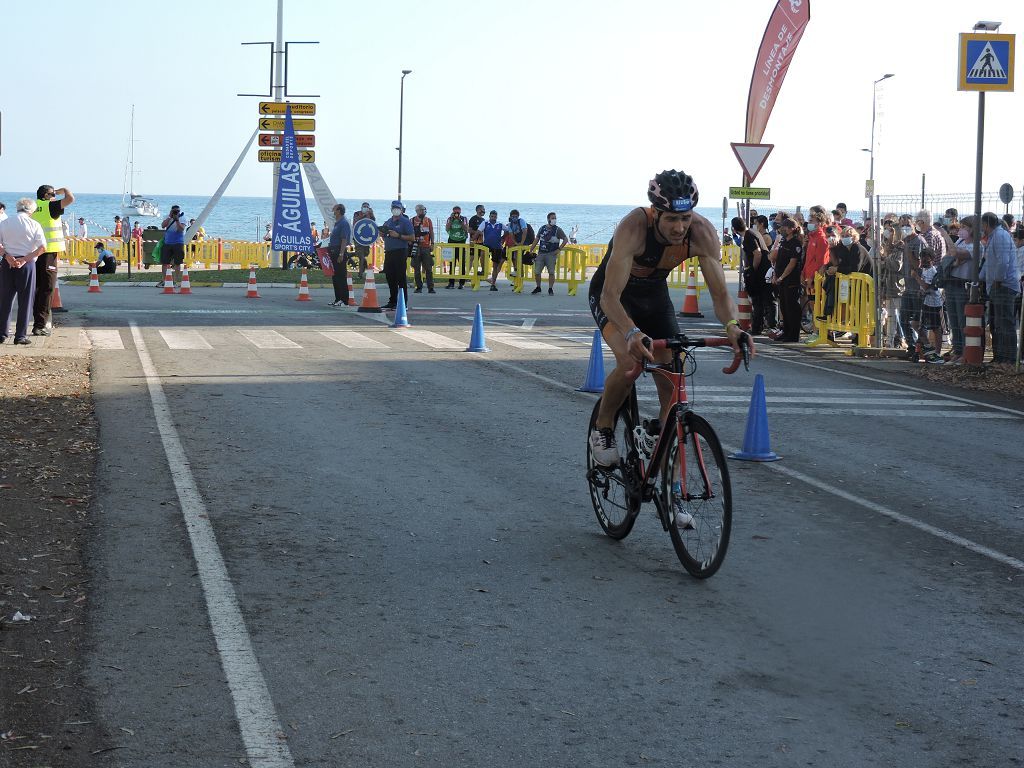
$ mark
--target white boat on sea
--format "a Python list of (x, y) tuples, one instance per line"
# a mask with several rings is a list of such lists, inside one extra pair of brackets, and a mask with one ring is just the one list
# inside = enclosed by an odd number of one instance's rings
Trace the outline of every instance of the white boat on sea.
[(126, 194), (122, 199), (121, 212), (123, 216), (140, 217), (158, 217), (160, 213), (158, 206), (152, 201), (140, 195), (131, 194), (130, 196)]
[(160, 215), (159, 208), (155, 202), (144, 196), (132, 192), (135, 172), (134, 167), (134, 105), (132, 105), (128, 151), (126, 163), (124, 189), (122, 197), (121, 212), (122, 216), (155, 218)]

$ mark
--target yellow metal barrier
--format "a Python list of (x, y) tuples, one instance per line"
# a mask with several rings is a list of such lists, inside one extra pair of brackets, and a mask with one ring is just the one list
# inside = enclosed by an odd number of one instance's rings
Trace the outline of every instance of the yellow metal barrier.
[[(479, 289), (481, 278), (490, 275), (490, 250), (482, 245), (473, 243), (436, 243), (434, 247), (434, 281), (449, 280), (463, 280), (469, 282), (474, 291)], [(484, 269), (484, 275), (479, 274), (480, 269)]]
[[(863, 273), (835, 274), (835, 303), (831, 314), (825, 315), (826, 294), (823, 287), (824, 277), (820, 273), (815, 275), (815, 297), (814, 310), (816, 338), (807, 343), (809, 347), (835, 343), (829, 341), (828, 332), (849, 332), (858, 335), (858, 344), (865, 345), (875, 329), (875, 305), (874, 282), (871, 276)], [(852, 355), (854, 350), (850, 349), (847, 354)]]
[(586, 250), (586, 266), (595, 268), (598, 267), (605, 256), (607, 251), (607, 244), (577, 244), (576, 247)]
[[(587, 281), (587, 274), (589, 254), (583, 246), (569, 245), (561, 249), (558, 254), (554, 271), (555, 283), (567, 285), (567, 294), (575, 297), (579, 286)], [(514, 292), (522, 293), (527, 280), (536, 280), (533, 264), (523, 264), (523, 258), (533, 246), (514, 246), (505, 250), (515, 276), (510, 278)], [(548, 280), (547, 276), (543, 275), (541, 280)]]
[(101, 243), (114, 254), (118, 261), (122, 261), (124, 257), (123, 250), (124, 244), (122, 239), (111, 237), (106, 238), (102, 237), (90, 238), (69, 237), (65, 239), (66, 251), (61, 260), (71, 265), (77, 266), (85, 262), (95, 262), (95, 244)]
[(688, 274), (690, 270), (695, 270), (697, 294), (699, 298), (701, 294), (706, 289), (703, 274), (699, 266), (699, 261), (697, 257), (691, 257), (669, 273), (667, 281), (670, 288), (686, 289), (688, 281)]
[(741, 256), (741, 251), (740, 247), (733, 244), (728, 245), (723, 245), (721, 249), (721, 258), (723, 267), (727, 269), (738, 270), (740, 266)]

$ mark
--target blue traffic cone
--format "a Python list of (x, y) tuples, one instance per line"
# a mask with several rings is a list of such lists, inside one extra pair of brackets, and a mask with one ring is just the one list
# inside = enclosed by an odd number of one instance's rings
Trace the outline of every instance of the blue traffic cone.
[(485, 338), (481, 305), (477, 303), (476, 307), (470, 344), (466, 351), (469, 352), (487, 352), (491, 351), (485, 346)]
[(603, 360), (603, 341), (600, 329), (594, 331), (594, 335), (587, 374), (584, 384), (576, 391), (592, 393), (603, 393), (605, 376)]
[(749, 410), (742, 450), (729, 455), (729, 459), (764, 462), (776, 461), (782, 458), (771, 450), (766, 404), (766, 400), (764, 378), (762, 374), (756, 374)]
[(407, 316), (407, 311), (405, 299), (405, 290), (400, 287), (399, 289), (396, 309), (395, 320), (390, 326), (392, 328), (405, 328), (410, 327)]

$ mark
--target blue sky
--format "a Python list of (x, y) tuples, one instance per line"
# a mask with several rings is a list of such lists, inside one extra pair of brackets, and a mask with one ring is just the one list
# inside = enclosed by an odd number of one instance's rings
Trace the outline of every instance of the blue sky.
[[(605, 2), (434, 2), (344, 3), (325, 0), (285, 0), (285, 40), (319, 40), (321, 45), (294, 49), (290, 89), (318, 95), (316, 160), (333, 192), (340, 198), (387, 198), (396, 188), (400, 70), (413, 69), (406, 81), (403, 193), (406, 198), (522, 200), (589, 203), (630, 203), (642, 200), (647, 179), (661, 167), (681, 167), (696, 176), (706, 201), (719, 199), (741, 176), (728, 142), (742, 140), (748, 83), (773, 0)], [(267, 87), (268, 60), (265, 48), (239, 43), (274, 39), (276, 0), (179, 1), (172, 6), (95, 0), (68, 4), (45, 33), (51, 44), (40, 61), (33, 6), (4, 7), (0, 20), (19, 35), (6, 35), (0, 190), (33, 190), (42, 181), (86, 192), (121, 191), (131, 103), (136, 104), (136, 190), (156, 194), (211, 194), (256, 126), (258, 99), (235, 96)], [(1024, 32), (1024, 2), (894, 2), (812, 0), (812, 17), (764, 136), (777, 145), (756, 183), (771, 187), (773, 201), (860, 200), (868, 167), (872, 81), (888, 71), (897, 74), (880, 87), (875, 176), (881, 194), (913, 193), (927, 172), (929, 190), (956, 192), (973, 188), (977, 95), (956, 92), (956, 36), (981, 18), (1002, 20), (1004, 32)], [(1024, 125), (1024, 101), (1019, 93), (988, 96), (985, 189), (1024, 182), (1019, 126)], [(254, 149), (227, 194), (269, 196), (270, 166), (257, 163)]]

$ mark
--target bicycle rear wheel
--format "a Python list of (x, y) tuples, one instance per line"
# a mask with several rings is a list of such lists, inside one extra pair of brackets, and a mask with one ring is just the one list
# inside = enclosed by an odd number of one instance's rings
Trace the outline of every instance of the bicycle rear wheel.
[[(685, 443), (681, 448), (676, 437), (669, 447), (661, 471), (662, 497), (667, 503), (670, 536), (678, 558), (689, 573), (696, 578), (708, 578), (718, 570), (725, 558), (730, 536), (732, 511), (731, 488), (727, 464), (719, 440), (708, 422), (690, 411), (685, 416)], [(677, 513), (691, 515), (692, 524), (680, 529), (676, 517)], [(684, 463), (686, 494), (681, 493), (681, 459)]]
[(629, 534), (635, 522), (639, 508), (635, 462), (629, 457), (635, 457), (637, 452), (635, 444), (632, 419), (630, 415), (627, 401), (617, 416), (615, 427), (615, 437), (621, 459), (616, 467), (603, 467), (594, 460), (590, 444), (590, 433), (595, 427), (601, 402), (600, 398), (594, 407), (587, 431), (587, 478), (595, 513), (602, 528), (611, 538), (622, 539)]

